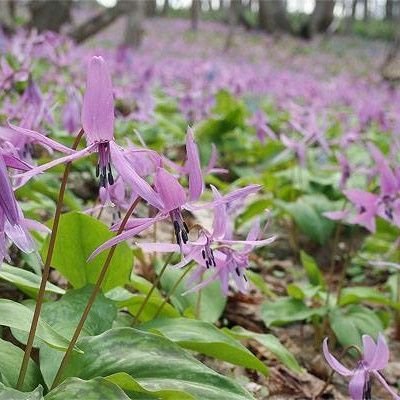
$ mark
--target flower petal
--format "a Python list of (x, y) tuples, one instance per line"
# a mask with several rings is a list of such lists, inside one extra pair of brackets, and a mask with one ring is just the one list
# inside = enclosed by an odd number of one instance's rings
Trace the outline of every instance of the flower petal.
[(3, 213), (8, 221), (13, 225), (19, 223), (19, 216), (17, 203), (14, 194), (9, 178), (7, 168), (4, 159), (0, 154), (0, 208)]
[[(214, 239), (220, 239), (224, 238), (226, 231), (226, 225), (228, 218), (227, 219), (226, 204), (217, 204), (214, 208), (213, 231), (212, 235)], [(221, 195), (215, 186), (210, 185), (213, 193), (214, 198), (215, 202), (223, 197)]]
[(156, 173), (155, 180), (155, 186), (161, 198), (162, 202), (164, 206), (163, 211), (168, 212), (181, 207), (185, 204), (186, 200), (186, 194), (183, 188), (175, 177), (164, 169), (162, 168), (158, 168)]
[(343, 376), (352, 376), (353, 372), (346, 367), (337, 360), (329, 351), (327, 341), (328, 343), (328, 338), (325, 338), (323, 342), (323, 353), (326, 360), (329, 365), (332, 369), (338, 373)]
[(100, 56), (93, 56), (88, 65), (87, 73), (86, 88), (83, 101), (82, 112), (82, 123), (88, 143), (111, 141), (114, 137), (114, 104), (113, 91), (111, 77), (104, 59)]
[(195, 143), (192, 129), (189, 126), (187, 133), (186, 139), (186, 143), (187, 161), (185, 165), (188, 174), (189, 184), (189, 201), (195, 201), (199, 199), (204, 189), (204, 184), (202, 174), (200, 161), (197, 144)]
[(382, 385), (390, 394), (395, 400), (400, 400), (400, 396), (390, 387), (384, 378), (379, 372), (373, 371), (372, 370), (372, 374), (379, 380)]
[(356, 370), (349, 384), (349, 393), (352, 400), (363, 400), (364, 398), (363, 393), (364, 395), (364, 388), (366, 383), (367, 375), (367, 371), (362, 367)]
[(53, 149), (63, 153), (72, 154), (76, 152), (70, 148), (63, 145), (54, 140), (51, 139), (41, 133), (14, 125), (12, 123), (8, 122), (10, 129), (20, 134), (30, 138), (31, 140), (36, 141)]
[(371, 358), (368, 362), (370, 368), (375, 370), (379, 370), (384, 369), (387, 365), (389, 361), (389, 357), (390, 355), (388, 346), (384, 337), (382, 334), (379, 334), (373, 358), (369, 357)]
[(20, 160), (18, 157), (8, 154), (2, 154), (3, 158), (7, 167), (8, 167), (16, 169), (23, 171), (28, 171), (33, 168), (32, 167), (24, 161)]

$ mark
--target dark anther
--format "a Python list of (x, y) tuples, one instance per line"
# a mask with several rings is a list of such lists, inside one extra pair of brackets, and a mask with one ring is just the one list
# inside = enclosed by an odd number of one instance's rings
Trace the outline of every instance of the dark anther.
[(181, 232), (181, 236), (184, 243), (186, 244), (188, 241), (188, 236), (186, 232), (187, 231), (182, 230)]
[(206, 260), (206, 268), (209, 269), (210, 265), (208, 260)]
[(239, 276), (240, 276), (240, 272), (238, 266), (235, 270), (236, 274)]
[(388, 207), (385, 207), (385, 213), (387, 217), (391, 220), (393, 220), (393, 211), (391, 207), (390, 206), (386, 206)]
[(203, 259), (206, 259), (206, 256), (204, 248), (202, 251), (202, 255)]
[(100, 168), (99, 164), (97, 164), (96, 169), (96, 177), (99, 177), (100, 172)]
[(174, 226), (174, 230), (177, 243), (180, 244), (181, 241), (180, 236), (180, 229), (178, 221), (175, 221), (173, 222)]
[(243, 275), (244, 280), (247, 282), (247, 279), (246, 275)]
[(114, 180), (113, 176), (111, 172), (109, 172), (108, 175), (108, 181), (109, 185), (113, 185), (114, 184)]
[(366, 208), (363, 206), (361, 206), (360, 209), (360, 213), (365, 213), (366, 212)]

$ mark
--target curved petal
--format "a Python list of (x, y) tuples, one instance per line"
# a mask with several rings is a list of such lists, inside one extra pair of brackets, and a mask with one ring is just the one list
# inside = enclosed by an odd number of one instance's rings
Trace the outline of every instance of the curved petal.
[(326, 360), (329, 365), (332, 369), (338, 373), (343, 376), (352, 376), (353, 372), (346, 367), (337, 360), (329, 351), (327, 341), (328, 343), (328, 338), (325, 338), (323, 342), (323, 353)]
[(4, 160), (6, 165), (11, 168), (16, 169), (23, 171), (28, 171), (33, 168), (33, 167), (24, 161), (19, 159), (19, 158), (10, 154), (2, 154)]
[(362, 367), (356, 370), (349, 384), (349, 393), (352, 400), (363, 400), (364, 398), (363, 393), (364, 395), (364, 390), (366, 382), (368, 372)]
[(384, 337), (382, 334), (379, 334), (373, 358), (368, 363), (368, 364), (371, 369), (378, 370), (384, 369), (387, 365), (389, 361), (389, 357), (390, 355), (388, 346)]
[(19, 216), (17, 203), (14, 194), (9, 178), (7, 168), (4, 159), (0, 154), (0, 207), (6, 218), (12, 225), (17, 224), (19, 220)]
[(10, 129), (20, 134), (30, 138), (32, 141), (36, 141), (62, 153), (72, 154), (76, 152), (70, 148), (63, 145), (49, 138), (43, 134), (35, 131), (13, 125), (12, 123), (8, 122)]
[(110, 74), (106, 63), (102, 57), (93, 56), (89, 62), (87, 72), (86, 88), (83, 100), (82, 113), (82, 123), (88, 143), (111, 141), (114, 137), (114, 104), (112, 83)]
[(362, 337), (363, 347), (363, 358), (366, 363), (370, 366), (372, 361), (373, 361), (376, 351), (377, 346), (371, 336), (367, 335), (363, 335)]
[(130, 185), (133, 191), (139, 196), (145, 200), (159, 210), (163, 208), (163, 205), (161, 201), (160, 197), (144, 179), (140, 177), (125, 158), (122, 150), (113, 140), (110, 143), (111, 156), (112, 162), (115, 168), (125, 182), (126, 184)]
[(163, 211), (168, 212), (181, 207), (185, 204), (186, 200), (186, 194), (183, 188), (175, 177), (164, 169), (162, 168), (158, 168), (156, 173), (155, 180), (155, 186), (161, 198), (162, 202), (164, 206)]
[(200, 160), (197, 145), (194, 140), (193, 131), (189, 126), (187, 133), (186, 139), (186, 143), (187, 161), (185, 166), (188, 174), (189, 184), (189, 201), (195, 201), (199, 199), (204, 189), (204, 185), (201, 168)]
[(19, 249), (25, 253), (29, 254), (36, 250), (36, 245), (32, 238), (24, 226), (20, 224), (11, 225), (7, 220), (5, 223), (5, 232), (6, 236), (10, 238), (10, 239)]

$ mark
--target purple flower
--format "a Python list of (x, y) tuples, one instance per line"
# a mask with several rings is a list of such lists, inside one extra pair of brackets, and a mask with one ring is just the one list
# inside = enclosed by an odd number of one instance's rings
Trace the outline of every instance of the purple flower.
[[(94, 152), (98, 153), (98, 162), (95, 175), (100, 177), (100, 186), (106, 189), (114, 183), (114, 177), (112, 171), (112, 164), (126, 184), (130, 185), (138, 195), (157, 208), (162, 207), (159, 197), (147, 182), (139, 176), (126, 159), (127, 153), (114, 142), (114, 106), (111, 79), (107, 66), (103, 58), (95, 56), (89, 61), (86, 90), (83, 102), (82, 117), (82, 123), (87, 141), (87, 147), (70, 155), (55, 160), (40, 166), (20, 175), (24, 183), (34, 176), (62, 163), (69, 162), (85, 157)], [(23, 128), (13, 127), (18, 132), (27, 132), (37, 137), (44, 136), (36, 132), (28, 131)]]
[[(4, 157), (0, 154), (0, 264), (7, 255), (6, 238), (10, 239), (19, 249), (26, 253), (32, 253), (36, 248), (34, 242), (26, 228), (25, 221), (23, 217), (22, 212), (17, 203), (11, 185), (8, 175), (6, 163)], [(16, 166), (13, 162), (12, 167)]]
[(374, 376), (391, 395), (396, 400), (400, 398), (390, 387), (380, 372), (383, 369), (387, 366), (389, 359), (389, 349), (383, 335), (379, 334), (376, 344), (369, 335), (362, 335), (363, 349), (362, 359), (357, 362), (355, 369), (349, 369), (337, 360), (329, 351), (327, 342), (329, 338), (325, 338), (323, 344), (323, 351), (326, 361), (332, 369), (341, 375), (347, 377), (351, 377), (349, 384), (349, 394), (352, 400), (363, 400), (371, 398), (371, 377)]
[(252, 116), (249, 122), (256, 130), (256, 134), (261, 143), (264, 143), (267, 136), (272, 140), (276, 140), (276, 135), (270, 127), (269, 127), (267, 118), (263, 112), (259, 109), (252, 115)]

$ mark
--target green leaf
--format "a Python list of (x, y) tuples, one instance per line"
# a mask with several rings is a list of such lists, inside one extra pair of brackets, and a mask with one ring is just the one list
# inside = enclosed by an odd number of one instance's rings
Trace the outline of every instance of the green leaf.
[[(52, 261), (52, 266), (58, 270), (71, 284), (75, 288), (80, 288), (85, 286), (89, 283), (95, 283), (107, 256), (108, 252), (106, 251), (95, 257), (96, 258), (87, 264), (87, 260), (91, 253), (100, 245), (114, 236), (106, 225), (96, 219), (84, 214), (73, 212), (62, 215), (60, 221), (57, 238)], [(129, 276), (133, 263), (133, 257), (132, 252), (126, 243), (121, 243), (115, 250), (106, 278), (103, 284), (103, 290), (106, 291), (118, 286), (122, 286), (128, 282)], [(47, 255), (48, 240), (42, 252)]]
[(277, 199), (276, 204), (289, 214), (290, 214), (302, 232), (314, 241), (322, 245), (328, 240), (331, 235), (335, 225), (334, 222), (324, 217), (321, 211), (317, 209), (314, 205), (310, 203), (308, 199), (298, 198), (296, 202), (289, 203), (278, 200)]
[(84, 379), (91, 379), (97, 376), (106, 376), (123, 371), (129, 374), (142, 386), (147, 390), (180, 390), (191, 394), (197, 399), (218, 400), (222, 399), (239, 400), (252, 399), (252, 396), (235, 382), (218, 374), (201, 363), (174, 343), (162, 336), (130, 328), (116, 328), (95, 337), (88, 337), (80, 339), (78, 344), (85, 354), (73, 354), (65, 372), (65, 377), (74, 376)]
[(326, 314), (326, 307), (314, 308), (310, 308), (301, 300), (289, 298), (282, 298), (274, 302), (266, 302), (262, 305), (261, 314), (263, 320), (267, 326), (282, 326), (294, 322), (306, 320), (314, 316), (321, 316)]
[(306, 297), (305, 293), (304, 292), (300, 286), (292, 283), (290, 284), (288, 284), (286, 288), (287, 292), (288, 295), (294, 299), (300, 300), (304, 300)]
[[(105, 294), (109, 299), (114, 301), (118, 308), (127, 308), (130, 313), (135, 316), (138, 312), (146, 298), (146, 294), (133, 294), (128, 290), (118, 287)], [(154, 291), (145, 306), (139, 318), (140, 322), (152, 320), (164, 300), (158, 292)], [(180, 314), (174, 307), (167, 303), (163, 307), (160, 316), (175, 318), (180, 316)]]
[[(0, 269), (0, 279), (4, 280), (11, 283), (23, 292), (32, 297), (36, 297), (40, 286), (41, 277), (29, 271), (19, 268), (14, 267), (7, 264), (3, 263)], [(46, 282), (46, 293), (63, 294), (66, 292), (50, 282)]]
[[(224, 311), (227, 299), (226, 298), (221, 291), (219, 282), (213, 282), (201, 290), (200, 307), (200, 313), (199, 318), (208, 322), (216, 322), (220, 317)], [(187, 316), (194, 316), (196, 308), (197, 301), (199, 294), (198, 292), (193, 293), (189, 293), (184, 296), (182, 295), (187, 289), (187, 284), (188, 276), (178, 286), (175, 290), (174, 295), (171, 297), (171, 301), (176, 308)], [(182, 270), (178, 270), (171, 268), (167, 268), (161, 279), (161, 283), (166, 292), (170, 291), (183, 272)], [(203, 279), (207, 279), (206, 275)]]
[[(24, 332), (29, 332), (33, 315), (32, 310), (19, 303), (4, 299), (0, 299), (0, 325), (6, 326), (20, 330)], [(36, 337), (48, 344), (48, 345), (57, 349), (66, 350), (70, 341), (60, 334), (44, 321), (40, 317), (36, 333)]]
[[(71, 338), (80, 319), (89, 298), (93, 290), (92, 285), (84, 288), (75, 290), (69, 290), (58, 302), (48, 302), (43, 305), (42, 318), (54, 328), (63, 333), (66, 337)], [(81, 336), (92, 336), (97, 335), (111, 328), (114, 320), (117, 315), (117, 310), (113, 302), (105, 297), (102, 293), (99, 293), (96, 298), (89, 313), (82, 330)], [(41, 346), (40, 351), (40, 366), (46, 385), (50, 387), (63, 357), (63, 353), (57, 352), (50, 348)]]
[(313, 258), (303, 251), (301, 251), (300, 254), (302, 264), (306, 271), (309, 280), (312, 285), (324, 287), (325, 285), (324, 279), (322, 274), (316, 262)]
[(339, 305), (344, 306), (350, 304), (359, 303), (363, 301), (367, 301), (373, 303), (379, 304), (392, 305), (393, 303), (390, 299), (381, 292), (374, 288), (370, 287), (361, 286), (359, 287), (351, 287), (343, 288), (340, 294)]
[(123, 373), (117, 373), (106, 377), (105, 379), (119, 386), (130, 398), (135, 399), (139, 399), (143, 400), (147, 399), (168, 400), (195, 400), (195, 397), (189, 394), (182, 391), (174, 390), (147, 390), (142, 386), (133, 378), (129, 374)]
[(271, 334), (263, 334), (252, 332), (241, 327), (237, 326), (230, 330), (226, 328), (223, 329), (223, 331), (229, 334), (238, 339), (251, 339), (255, 340), (267, 349), (273, 354), (288, 368), (295, 372), (300, 372), (303, 370), (292, 353), (281, 343), (277, 337)]
[(213, 324), (193, 319), (179, 318), (174, 319), (158, 319), (142, 325), (138, 328), (141, 329), (158, 332), (172, 341), (187, 349), (191, 350), (238, 365), (257, 370), (266, 375), (269, 369), (253, 354), (239, 342), (233, 339), (222, 331), (216, 328)]
[(97, 377), (91, 380), (83, 380), (76, 378), (71, 378), (65, 381), (46, 395), (44, 400), (67, 400), (71, 399), (94, 400), (131, 400), (120, 387), (103, 378)]
[[(9, 342), (0, 339), (0, 381), (7, 385), (7, 386), (16, 387), (19, 373), (24, 355), (24, 351)], [(34, 361), (30, 359), (23, 387), (23, 391), (29, 391), (35, 389), (42, 381), (41, 375), (38, 367)], [(10, 396), (6, 399), (9, 400)], [(0, 393), (0, 399), (2, 398)]]
[(7, 387), (0, 383), (0, 400), (43, 400), (43, 390), (42, 386), (38, 386), (36, 389), (31, 392), (21, 392), (17, 390)]
[(361, 347), (362, 345), (361, 336), (366, 333), (376, 339), (378, 334), (384, 330), (383, 324), (377, 315), (371, 310), (360, 305), (353, 305), (346, 308), (340, 308), (332, 310), (329, 314), (329, 319), (331, 327), (339, 342), (344, 346), (356, 345)]

